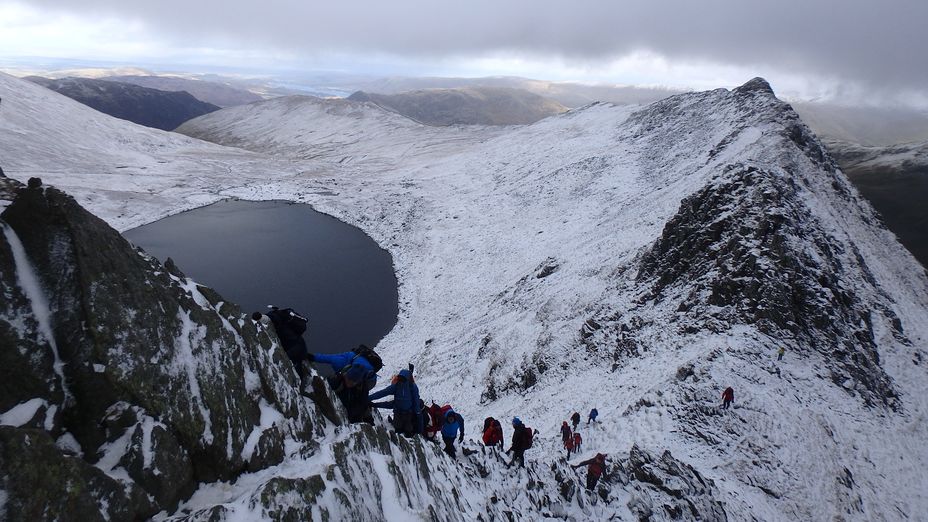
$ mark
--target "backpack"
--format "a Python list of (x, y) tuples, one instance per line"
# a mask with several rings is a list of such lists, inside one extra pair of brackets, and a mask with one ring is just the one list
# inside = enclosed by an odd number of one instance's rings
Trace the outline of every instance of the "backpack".
[(308, 319), (295, 312), (292, 308), (280, 309), (273, 307), (267, 315), (271, 318), (279, 337), (286, 338), (291, 338), (300, 337), (307, 329)]
[(379, 355), (371, 348), (363, 344), (352, 350), (355, 355), (364, 357), (371, 365), (374, 369), (375, 373), (380, 371), (383, 367), (383, 362)]
[(523, 430), (522, 436), (521, 436), (524, 448), (527, 449), (531, 448), (533, 443), (534, 430), (526, 426), (525, 426)]

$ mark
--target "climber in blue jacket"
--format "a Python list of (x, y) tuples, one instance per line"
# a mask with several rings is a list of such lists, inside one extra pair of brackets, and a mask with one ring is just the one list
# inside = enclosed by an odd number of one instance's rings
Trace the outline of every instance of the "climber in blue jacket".
[[(333, 368), (335, 374), (330, 380), (330, 385), (345, 406), (349, 422), (373, 421), (369, 411), (368, 392), (377, 384), (377, 370), (382, 367), (382, 363), (376, 353), (362, 344), (357, 350), (334, 354), (308, 354), (308, 361), (327, 364)], [(372, 363), (371, 358), (376, 359), (376, 363)]]
[(464, 419), (451, 408), (445, 413), (444, 422), (441, 429), (442, 437), (445, 444), (445, 452), (452, 458), (456, 456), (456, 450), (454, 444), (456, 435), (459, 442), (463, 442), (464, 434)]
[[(396, 432), (410, 437), (417, 433), (422, 433), (422, 420), (420, 406), (419, 391), (410, 370), (404, 369), (397, 374), (390, 385), (383, 389), (370, 395), (368, 399), (372, 407), (379, 408), (393, 409), (393, 422)], [(374, 403), (373, 401), (392, 394), (394, 400), (378, 403)]]

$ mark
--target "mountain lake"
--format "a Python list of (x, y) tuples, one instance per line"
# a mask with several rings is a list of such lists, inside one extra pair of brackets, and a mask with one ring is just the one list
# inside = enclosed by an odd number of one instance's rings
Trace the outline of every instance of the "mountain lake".
[(266, 312), (268, 304), (293, 309), (310, 320), (305, 336), (310, 352), (335, 353), (348, 350), (362, 343), (373, 347), (393, 328), (398, 316), (398, 291), (391, 255), (360, 229), (314, 210), (310, 206), (291, 202), (226, 200), (185, 212), (124, 232), (124, 237), (161, 261), (172, 258), (180, 270), (200, 284), (213, 288), (224, 298), (239, 305), (248, 317), (254, 311)]

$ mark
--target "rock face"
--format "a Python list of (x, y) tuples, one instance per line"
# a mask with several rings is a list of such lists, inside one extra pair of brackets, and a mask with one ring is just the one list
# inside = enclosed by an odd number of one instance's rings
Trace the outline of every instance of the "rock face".
[(186, 121), (199, 116), (218, 110), (219, 106), (201, 101), (186, 92), (165, 91), (114, 81), (80, 78), (51, 79), (39, 77), (28, 77), (29, 80), (80, 102), (106, 114), (146, 126), (171, 131)]
[[(96, 473), (86, 489), (89, 496), (101, 492), (100, 483), (128, 493), (125, 502), (110, 505), (128, 518), (150, 515), (161, 509), (173, 509), (180, 499), (191, 494), (197, 482), (234, 479), (240, 472), (265, 468), (281, 461), (285, 440), (307, 440), (322, 427), (315, 422), (315, 411), (294, 391), (294, 377), (272, 337), (256, 329), (235, 306), (190, 281), (169, 264), (167, 268), (135, 251), (119, 234), (55, 188), (13, 188), (17, 195), (2, 214), (4, 240), (0, 245), (3, 303), (0, 319), (0, 337), (3, 341), (0, 407), (5, 411), (30, 403), (40, 405), (31, 419), (15, 426), (45, 429), (28, 437), (9, 435), (4, 445), (11, 456), (17, 446), (47, 437), (40, 456), (47, 459), (55, 441), (83, 459), (80, 466), (65, 466), (70, 474), (92, 465)], [(281, 420), (269, 425), (268, 420), (276, 415)], [(20, 501), (12, 490), (11, 504)], [(31, 503), (48, 500), (33, 496)]]

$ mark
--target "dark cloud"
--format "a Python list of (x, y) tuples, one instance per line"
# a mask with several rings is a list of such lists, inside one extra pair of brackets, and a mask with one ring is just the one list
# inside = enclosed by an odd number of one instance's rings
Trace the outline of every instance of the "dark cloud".
[(145, 0), (83, 0), (70, 7), (57, 0), (30, 0), (30, 5), (94, 16), (113, 15), (142, 21), (157, 32), (185, 45), (268, 47), (309, 55), (328, 51), (375, 52), (415, 58), (466, 57), (501, 51), (536, 57), (552, 56), (588, 62), (617, 57), (635, 50), (649, 50), (677, 60), (699, 59), (733, 65), (774, 69), (853, 82), (872, 87), (923, 90), (928, 83), (928, 2), (917, 0), (878, 2), (871, 0), (788, 0), (762, 2), (747, 0), (668, 0), (594, 1), (506, 0), (430, 1), (384, 0), (324, 3), (288, 0), (243, 1)]

